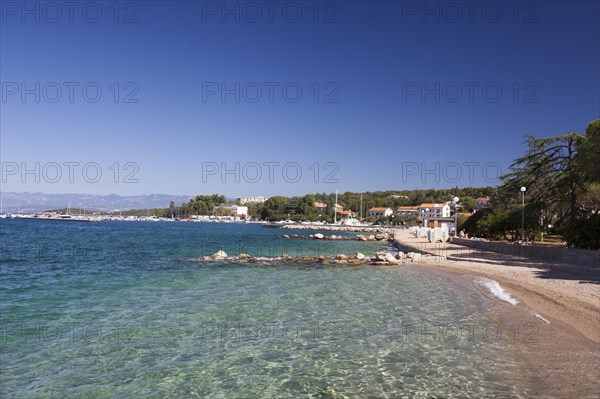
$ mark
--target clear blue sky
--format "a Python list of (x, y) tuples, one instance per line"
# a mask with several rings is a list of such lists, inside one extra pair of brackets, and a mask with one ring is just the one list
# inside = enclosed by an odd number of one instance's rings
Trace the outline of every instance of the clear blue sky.
[[(22, 191), (135, 194), (158, 193), (181, 194), (222, 193), (231, 197), (246, 195), (294, 195), (309, 192), (360, 191), (494, 185), (498, 164), (503, 170), (523, 152), (522, 135), (552, 136), (572, 131), (583, 132), (588, 122), (600, 116), (600, 3), (596, 1), (547, 1), (515, 3), (511, 1), (484, 2), (470, 9), (462, 2), (426, 2), (359, 1), (319, 2), (316, 16), (313, 1), (283, 2), (271, 9), (265, 3), (169, 1), (122, 2), (117, 16), (112, 1), (100, 1), (70, 10), (60, 1), (56, 10), (39, 3), (2, 2), (0, 59), (2, 91), (0, 127), (4, 191)], [(223, 176), (204, 173), (224, 166), (232, 170), (239, 162), (239, 184), (234, 173)], [(222, 83), (234, 91), (239, 81), (239, 103), (231, 93), (221, 98)], [(78, 162), (71, 180), (64, 162)], [(22, 166), (35, 170), (35, 162), (41, 163), (39, 171), (22, 176)], [(279, 162), (270, 180), (268, 162)], [(102, 99), (92, 102), (97, 87), (102, 90)], [(297, 88), (302, 89), (302, 98), (293, 103)], [(124, 183), (128, 172), (135, 172), (131, 183)], [(302, 178), (296, 179), (296, 167), (302, 170)], [(115, 162), (119, 163), (120, 174), (115, 176)], [(103, 175), (94, 183), (97, 168)], [(69, 98), (69, 84), (73, 87), (72, 103)], [(254, 101), (259, 87), (263, 97)], [(421, 175), (423, 167), (434, 172)], [(263, 177), (255, 175), (259, 164)], [(315, 162), (321, 171), (315, 177)], [(457, 179), (457, 164), (463, 177)]]

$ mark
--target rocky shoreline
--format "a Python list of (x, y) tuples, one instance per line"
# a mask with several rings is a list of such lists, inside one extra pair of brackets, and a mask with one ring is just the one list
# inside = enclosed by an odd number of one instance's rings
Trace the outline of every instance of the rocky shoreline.
[(384, 233), (388, 232), (393, 229), (391, 227), (375, 226), (352, 226), (330, 225), (314, 225), (292, 224), (286, 224), (279, 227), (283, 229), (308, 230), (318, 230), (346, 232), (361, 232), (380, 233)]
[(368, 235), (359, 234), (355, 237), (346, 237), (339, 235), (333, 235), (327, 236), (320, 233), (312, 234), (305, 236), (297, 234), (286, 235), (286, 234), (280, 236), (280, 238), (289, 239), (300, 239), (323, 240), (344, 240), (367, 241), (394, 241), (394, 235), (386, 232), (374, 235)]
[(180, 261), (189, 262), (199, 262), (203, 263), (212, 262), (218, 262), (224, 264), (282, 264), (314, 263), (323, 264), (362, 265), (393, 266), (408, 263), (432, 260), (434, 257), (423, 255), (419, 253), (411, 252), (405, 253), (400, 251), (395, 253), (389, 252), (378, 252), (373, 256), (367, 256), (357, 251), (354, 255), (339, 254), (334, 257), (328, 256), (309, 256), (293, 257), (288, 255), (284, 255), (280, 257), (255, 257), (248, 254), (240, 254), (237, 256), (230, 256), (222, 250), (220, 250), (211, 256), (204, 256), (196, 258), (180, 259)]

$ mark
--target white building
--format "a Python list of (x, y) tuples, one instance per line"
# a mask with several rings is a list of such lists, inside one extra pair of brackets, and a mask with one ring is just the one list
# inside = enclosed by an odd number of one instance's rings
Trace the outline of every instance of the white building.
[(217, 207), (215, 207), (215, 211), (219, 210), (218, 209), (231, 211), (230, 212), (234, 215), (233, 216), (243, 217), (247, 217), (248, 213), (248, 207), (244, 206), (232, 205), (221, 205)]
[(433, 203), (424, 203), (417, 207), (419, 216), (423, 217), (426, 219), (430, 219), (445, 218), (450, 217), (451, 211), (449, 204), (445, 203), (441, 204)]
[(393, 214), (393, 210), (391, 208), (381, 207), (374, 207), (369, 209), (370, 216), (374, 218), (391, 216)]
[(256, 196), (254, 197), (241, 197), (237, 199), (238, 202), (243, 205), (249, 203), (263, 203), (269, 198), (262, 196)]

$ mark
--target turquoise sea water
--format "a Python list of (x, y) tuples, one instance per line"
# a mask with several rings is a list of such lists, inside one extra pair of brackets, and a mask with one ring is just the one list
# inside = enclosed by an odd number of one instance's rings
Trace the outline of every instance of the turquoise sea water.
[(359, 251), (369, 255), (388, 244), (345, 241), (281, 240), (282, 230), (242, 224), (121, 222), (82, 223), (49, 221), (1, 220), (0, 313), (0, 398), (290, 398), (513, 397), (525, 391), (518, 377), (519, 366), (507, 352), (507, 343), (493, 334), (498, 329), (489, 316), (500, 306), (510, 306), (485, 298), (477, 290), (413, 267), (340, 266), (307, 264), (253, 265), (183, 262), (178, 259), (209, 255), (221, 248), (232, 256), (244, 252), (257, 256), (350, 254)]

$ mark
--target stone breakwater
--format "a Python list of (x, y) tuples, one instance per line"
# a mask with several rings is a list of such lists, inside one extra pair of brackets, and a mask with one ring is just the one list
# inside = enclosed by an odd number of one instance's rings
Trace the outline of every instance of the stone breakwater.
[(306, 230), (322, 230), (329, 231), (352, 232), (362, 232), (381, 233), (388, 232), (392, 229), (388, 227), (374, 226), (350, 226), (328, 225), (313, 225), (291, 224), (286, 224), (288, 225), (283, 225), (279, 228), (285, 229)]
[(180, 259), (180, 261), (191, 262), (199, 262), (203, 263), (218, 262), (222, 264), (299, 264), (309, 263), (326, 264), (359, 265), (392, 266), (407, 263), (425, 261), (430, 260), (430, 257), (419, 253), (411, 252), (406, 253), (402, 252), (378, 252), (373, 256), (367, 256), (357, 251), (354, 255), (339, 254), (335, 257), (325, 256), (321, 256), (313, 257), (309, 256), (295, 257), (284, 255), (280, 257), (256, 257), (246, 254), (240, 254), (237, 256), (230, 256), (222, 250), (217, 251), (214, 255), (195, 258)]
[(300, 239), (323, 240), (344, 240), (367, 241), (394, 241), (394, 235), (386, 232), (374, 235), (367, 235), (359, 234), (355, 237), (346, 237), (339, 235), (331, 235), (327, 236), (320, 233), (312, 234), (305, 236), (297, 234), (293, 234), (289, 235), (285, 234), (280, 236), (281, 238), (288, 239)]

